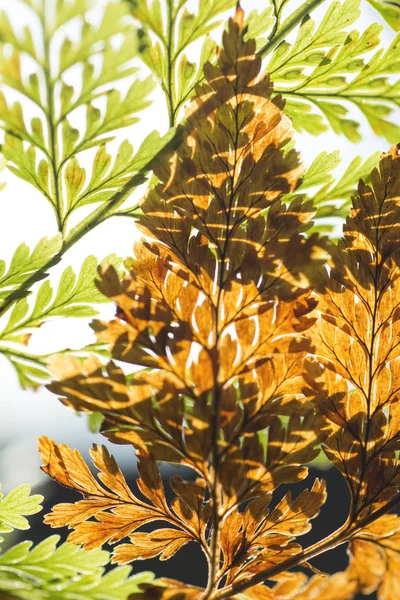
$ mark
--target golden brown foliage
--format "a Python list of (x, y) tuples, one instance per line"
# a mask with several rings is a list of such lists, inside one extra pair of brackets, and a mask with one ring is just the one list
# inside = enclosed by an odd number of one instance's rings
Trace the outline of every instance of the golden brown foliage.
[[(123, 281), (111, 266), (100, 270), (99, 289), (117, 304), (116, 319), (92, 324), (99, 339), (110, 345), (113, 359), (129, 366), (123, 370), (115, 361), (105, 366), (93, 357), (84, 362), (64, 355), (53, 358), (55, 380), (49, 388), (74, 410), (104, 414), (102, 433), (113, 443), (133, 445), (139, 457), (137, 486), (144, 500), (133, 493), (107, 449), (95, 446), (91, 455), (99, 476), (94, 477), (78, 452), (42, 437), (41, 446), (45, 472), (62, 484), (83, 493), (84, 501), (55, 506), (45, 521), (52, 526), (72, 528), (68, 540), (90, 548), (117, 543), (113, 561), (121, 563), (158, 556), (165, 561), (191, 540), (200, 544), (208, 563), (209, 577), (204, 590), (167, 579), (146, 587), (138, 598), (218, 600), (238, 597), (243, 590), (251, 600), (309, 600), (349, 600), (358, 591), (379, 589), (380, 600), (395, 598), (400, 579), (390, 574), (396, 562), (397, 517), (385, 514), (398, 501), (398, 365), (400, 298), (398, 262), (400, 161), (396, 147), (382, 158), (380, 172), (373, 173), (373, 190), (361, 183), (342, 239), (325, 268), (327, 242), (305, 232), (312, 226), (313, 206), (298, 197), (286, 206), (282, 196), (295, 189), (302, 172), (296, 152), (284, 148), (292, 133), (279, 96), (271, 100), (272, 87), (251, 40), (244, 42), (243, 12), (239, 8), (225, 33), (216, 65), (206, 64), (205, 81), (187, 111), (181, 144), (176, 153), (162, 156), (154, 167), (159, 182), (144, 200), (139, 226), (144, 236), (136, 245)], [(328, 458), (341, 470), (350, 488), (351, 508), (348, 521), (328, 538), (303, 551), (296, 538), (308, 532), (326, 498), (325, 482), (318, 480), (293, 500), (289, 492), (277, 503), (274, 491), (281, 485), (302, 480), (308, 475), (307, 463), (317, 456), (322, 441)], [(349, 569), (329, 577), (308, 577), (291, 569), (299, 565), (309, 568), (311, 558), (351, 539)], [(168, 505), (156, 461), (184, 464), (197, 473), (195, 482), (172, 477), (170, 483), (175, 496)], [(149, 532), (136, 531), (152, 521), (165, 521), (167, 526)], [(359, 558), (365, 555), (371, 562), (371, 574), (366, 574)]]
[(359, 196), (354, 199), (352, 213), (347, 219), (343, 238), (332, 252), (331, 270), (322, 288), (314, 294), (318, 302), (319, 319), (313, 335), (316, 359), (308, 364), (306, 379), (310, 386), (307, 392), (325, 416), (327, 433), (326, 451), (331, 461), (343, 472), (349, 486), (352, 504), (350, 517), (357, 521), (362, 520), (384, 506), (396, 492), (400, 482), (399, 464), (395, 453), (399, 448), (399, 394), (400, 372), (399, 351), (400, 281), (399, 277), (400, 223), (399, 197), (400, 193), (400, 158), (396, 146), (381, 158), (380, 171), (375, 170), (372, 175), (372, 188), (360, 182)]

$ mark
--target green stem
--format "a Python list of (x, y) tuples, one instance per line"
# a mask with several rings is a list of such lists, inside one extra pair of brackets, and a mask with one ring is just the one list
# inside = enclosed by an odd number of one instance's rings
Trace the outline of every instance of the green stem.
[(51, 177), (53, 197), (52, 202), (55, 211), (58, 229), (61, 233), (64, 230), (63, 217), (64, 208), (61, 187), (59, 179), (59, 157), (57, 133), (57, 129), (55, 125), (55, 108), (54, 87), (51, 72), (51, 38), (48, 13), (49, 9), (47, 4), (45, 4), (44, 11), (42, 15), (42, 22), (44, 42), (44, 65), (43, 70), (45, 82), (47, 101), (47, 110), (45, 111), (48, 133), (48, 143), (51, 167)]
[(304, 4), (291, 14), (284, 22), (281, 27), (278, 27), (276, 31), (262, 48), (257, 53), (263, 58), (269, 54), (301, 21), (308, 14), (314, 10), (326, 0), (307, 0)]
[(64, 253), (87, 233), (96, 227), (105, 220), (113, 216), (117, 210), (129, 196), (133, 189), (143, 182), (143, 173), (147, 173), (151, 168), (154, 159), (151, 159), (142, 170), (132, 177), (119, 191), (115, 193), (109, 201), (102, 204), (72, 229), (65, 238), (61, 252)]
[(342, 99), (351, 101), (356, 100), (360, 101), (373, 100), (383, 102), (383, 101), (392, 102), (396, 104), (400, 102), (400, 94), (397, 96), (391, 96), (388, 94), (383, 95), (369, 94), (355, 94), (343, 92), (340, 90), (335, 93), (320, 91), (315, 92), (306, 90), (303, 92), (299, 92), (300, 88), (285, 89), (284, 87), (274, 86), (274, 92), (287, 96), (291, 96), (303, 98), (310, 98), (310, 99), (323, 97), (332, 100)]
[(39, 364), (41, 366), (46, 367), (46, 360), (51, 354), (43, 355), (36, 355), (25, 352), (15, 349), (11, 347), (6, 346), (0, 347), (0, 354), (7, 356), (11, 356)]
[(167, 82), (166, 91), (169, 119), (169, 126), (174, 128), (176, 111), (175, 108), (175, 90), (174, 79), (175, 75), (173, 54), (174, 50), (174, 29), (173, 6), (173, 0), (167, 0), (167, 9), (168, 13), (167, 20)]

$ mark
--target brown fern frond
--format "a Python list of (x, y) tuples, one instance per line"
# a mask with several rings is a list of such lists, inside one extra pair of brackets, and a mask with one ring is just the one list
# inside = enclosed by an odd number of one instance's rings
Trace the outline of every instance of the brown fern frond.
[(243, 513), (232, 512), (223, 524), (221, 532), (221, 544), (224, 557), (223, 572), (227, 574), (227, 583), (235, 582), (248, 578), (251, 573), (256, 573), (260, 567), (265, 568), (278, 564), (294, 554), (301, 552), (301, 547), (293, 542), (295, 537), (307, 533), (311, 528), (310, 520), (318, 516), (321, 505), (326, 501), (325, 482), (316, 479), (311, 491), (305, 490), (293, 502), (290, 493), (286, 494), (273, 510), (269, 513), (268, 506), (271, 500), (271, 494), (266, 494), (249, 503)]
[(344, 237), (332, 253), (331, 269), (321, 290), (315, 293), (319, 318), (313, 330), (317, 362), (309, 362), (306, 380), (309, 385), (308, 393), (325, 416), (329, 438), (326, 443), (327, 455), (346, 477), (350, 489), (352, 502), (351, 519), (363, 520), (384, 507), (400, 487), (400, 465), (396, 453), (399, 448), (399, 436), (400, 328), (399, 324), (400, 306), (400, 202), (400, 157), (396, 146), (382, 156), (379, 169), (372, 172), (372, 187), (359, 183), (358, 196), (353, 199), (353, 208), (344, 228)]
[[(127, 551), (127, 543), (116, 546), (113, 561), (123, 563), (139, 558), (147, 558), (161, 554), (161, 559), (166, 560), (171, 557), (186, 543), (195, 540), (205, 545), (205, 530), (210, 513), (200, 503), (205, 491), (201, 484), (191, 484), (195, 489), (185, 493), (185, 490), (176, 497), (171, 509), (166, 501), (162, 481), (155, 461), (148, 455), (141, 455), (138, 466), (139, 474), (137, 485), (145, 500), (141, 500), (133, 494), (117, 464), (105, 447), (94, 446), (91, 452), (92, 461), (98, 472), (97, 479), (93, 476), (79, 452), (64, 445), (59, 445), (43, 436), (39, 441), (39, 447), (44, 463), (43, 470), (58, 482), (83, 494), (85, 499), (74, 503), (58, 504), (45, 518), (45, 522), (52, 527), (67, 526), (74, 531), (68, 535), (68, 541), (82, 545), (88, 550), (100, 547), (106, 543), (114, 544), (129, 536), (132, 542)], [(135, 531), (140, 527), (155, 521), (166, 521), (175, 528), (166, 528), (149, 534)], [(178, 508), (185, 502), (185, 510)]]
[(357, 581), (359, 592), (368, 595), (378, 590), (378, 600), (390, 600), (397, 597), (400, 592), (400, 584), (398, 575), (400, 567), (400, 518), (393, 514), (386, 514), (363, 529), (351, 542), (349, 546), (350, 562), (348, 570), (348, 577)]
[(154, 584), (141, 584), (140, 586), (144, 592), (135, 593), (130, 596), (129, 600), (197, 600), (201, 594), (202, 590), (199, 588), (192, 586), (185, 585), (178, 581), (167, 578), (161, 578)]
[[(98, 338), (110, 345), (113, 358), (130, 366), (131, 374), (125, 375), (113, 362), (105, 368), (93, 359), (83, 364), (64, 356), (52, 361), (57, 380), (49, 387), (69, 406), (81, 411), (100, 412), (105, 416), (103, 432), (112, 442), (132, 444), (141, 455), (188, 465), (202, 477), (195, 484), (174, 479), (171, 484), (177, 496), (171, 507), (159, 505), (144, 487), (143, 466), (138, 487), (150, 503), (145, 506), (163, 512), (169, 528), (149, 532), (123, 530), (131, 542), (117, 547), (115, 557), (120, 562), (159, 555), (165, 560), (190, 539), (198, 539), (208, 559), (209, 579), (201, 598), (212, 598), (225, 586), (300, 553), (301, 548), (293, 539), (306, 531), (326, 497), (321, 481), (293, 502), (287, 495), (270, 514), (268, 506), (272, 493), (280, 484), (301, 480), (308, 474), (306, 464), (317, 455), (319, 420), (314, 402), (304, 397), (303, 363), (312, 346), (306, 331), (314, 324), (315, 301), (310, 289), (321, 280), (321, 266), (326, 258), (326, 243), (315, 235), (303, 235), (312, 225), (313, 206), (297, 197), (287, 206), (282, 197), (295, 189), (302, 170), (296, 153), (283, 148), (292, 133), (279, 96), (271, 100), (272, 87), (268, 75), (261, 73), (261, 59), (255, 55), (255, 41), (244, 41), (243, 12), (239, 7), (225, 34), (216, 65), (206, 64), (205, 80), (188, 109), (180, 146), (175, 153), (161, 156), (153, 169), (160, 181), (143, 202), (139, 226), (145, 237), (134, 246), (134, 257), (127, 262), (129, 272), (121, 281), (112, 267), (100, 269), (99, 290), (117, 304), (117, 315), (111, 322), (96, 321), (93, 326)], [(118, 518), (118, 510), (110, 506), (81, 525), (86, 534)], [(57, 478), (68, 479), (68, 464)], [(237, 564), (239, 554), (246, 562), (244, 567)], [(162, 495), (161, 483), (151, 487)], [(159, 598), (171, 597), (163, 590)]]

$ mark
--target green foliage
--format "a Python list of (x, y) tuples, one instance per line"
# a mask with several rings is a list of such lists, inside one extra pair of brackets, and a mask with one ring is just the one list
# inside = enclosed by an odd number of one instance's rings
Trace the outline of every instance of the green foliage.
[[(0, 553), (0, 594), (6, 593), (8, 598), (21, 598), (29, 600), (72, 600), (103, 600), (127, 600), (130, 594), (139, 591), (139, 584), (151, 581), (153, 577), (151, 573), (143, 573), (130, 577), (131, 567), (116, 568), (104, 575), (104, 567), (109, 561), (109, 553), (103, 550), (85, 551), (81, 547), (68, 543), (59, 544), (60, 536), (52, 535), (33, 547), (32, 541), (24, 541)], [(30, 485), (20, 485), (6, 496), (0, 495), (0, 533), (9, 533), (15, 529), (28, 530), (30, 525), (24, 515), (32, 515), (40, 511), (43, 496), (37, 495), (30, 496)]]
[(43, 238), (39, 241), (35, 248), (31, 251), (25, 243), (20, 244), (16, 250), (8, 267), (4, 260), (0, 260), (0, 301), (9, 301), (11, 297), (16, 300), (27, 295), (30, 291), (22, 287), (28, 280), (30, 285), (46, 277), (47, 273), (43, 271), (43, 267), (47, 267), (50, 261), (55, 265), (57, 261), (56, 254), (60, 251), (62, 244), (61, 236), (59, 234), (51, 239)]
[[(68, 266), (56, 286), (47, 276), (69, 248), (100, 223), (113, 216), (138, 217), (140, 206), (128, 202), (133, 190), (145, 182), (159, 153), (180, 140), (174, 128), (164, 136), (152, 131), (140, 145), (134, 127), (141, 111), (150, 105), (156, 79), (165, 94), (170, 127), (179, 121), (181, 110), (203, 79), (203, 65), (215, 58), (216, 44), (209, 35), (223, 20), (221, 14), (235, 6), (237, 0), (200, 0), (196, 11), (189, 12), (187, 0), (131, 0), (99, 3), (95, 0), (13, 0), (30, 13), (27, 27), (14, 27), (6, 9), (0, 15), (0, 123), (4, 131), (3, 154), (12, 173), (35, 188), (54, 211), (57, 236), (52, 231), (31, 250), (25, 243), (18, 244), (10, 263), (0, 259), (0, 351), (13, 365), (22, 388), (36, 388), (49, 380), (48, 354), (36, 355), (29, 350), (28, 342), (35, 329), (55, 318), (90, 317), (98, 313), (93, 305), (108, 301), (94, 286), (98, 263), (94, 255), (86, 258), (77, 274)], [(256, 45), (278, 93), (283, 95), (295, 129), (317, 135), (329, 129), (355, 143), (361, 139), (359, 119), (349, 113), (354, 106), (377, 135), (383, 135), (390, 143), (400, 140), (400, 127), (393, 122), (393, 110), (400, 108), (400, 84), (393, 76), (400, 72), (400, 36), (395, 37), (387, 50), (380, 45), (381, 26), (373, 23), (363, 32), (349, 31), (360, 15), (360, 0), (306, 0), (295, 10), (290, 10), (291, 0), (271, 0), (247, 15), (247, 38), (256, 37)], [(104, 551), (87, 552), (52, 536), (35, 546), (27, 540), (0, 554), (0, 596), (33, 600), (126, 600), (144, 582), (152, 581), (151, 573), (130, 576), (129, 566), (103, 573), (110, 556)], [(334, 173), (341, 160), (337, 151), (323, 152), (311, 163), (295, 193), (286, 195), (285, 201), (313, 198), (317, 220), (311, 231), (334, 232), (333, 218), (344, 219), (348, 211), (350, 198), (360, 178), (366, 181), (378, 158), (377, 152), (365, 161), (357, 156), (339, 178)], [(42, 496), (32, 496), (26, 484), (0, 498), (0, 534), (30, 527), (25, 516), (39, 512)], [(400, 28), (400, 2), (396, 0), (367, 0), (397, 32)], [(77, 351), (64, 348), (59, 352), (71, 354), (83, 360), (89, 353), (108, 358), (107, 346), (97, 342)], [(95, 412), (88, 417), (90, 430), (97, 432), (104, 416)], [(326, 1), (326, 11), (318, 26), (309, 14)], [(142, 79), (134, 60), (138, 56), (152, 73)], [(114, 146), (116, 133), (129, 128), (128, 139)], [(121, 261), (113, 255), (104, 260), (119, 268)], [(195, 42), (202, 42), (196, 59), (191, 53)], [(97, 9), (99, 18), (93, 19), (93, 8)]]
[[(36, 387), (47, 379), (46, 356), (34, 356), (25, 349), (31, 333), (51, 317), (91, 316), (97, 313), (91, 304), (106, 301), (94, 286), (97, 264), (95, 257), (86, 258), (77, 281), (70, 267), (65, 270), (55, 294), (51, 282), (44, 281), (31, 304), (26, 299), (35, 283), (47, 277), (51, 268), (59, 262), (65, 252), (89, 231), (114, 214), (130, 216), (138, 214), (138, 206), (123, 206), (134, 188), (143, 183), (155, 157), (174, 137), (173, 129), (163, 138), (156, 132), (150, 133), (135, 152), (130, 142), (122, 141), (114, 158), (105, 145), (114, 139), (116, 130), (130, 126), (138, 121), (136, 114), (149, 105), (149, 95), (154, 86), (151, 76), (141, 80), (131, 61), (137, 54), (133, 22), (124, 3), (108, 3), (99, 12), (99, 21), (94, 23), (90, 10), (97, 5), (94, 0), (58, 1), (49, 6), (47, 0), (24, 2), (30, 15), (29, 23), (23, 30), (14, 28), (6, 10), (0, 13), (0, 74), (4, 88), (0, 92), (0, 118), (5, 134), (2, 151), (12, 172), (38, 189), (54, 209), (59, 234), (51, 239), (43, 238), (31, 252), (25, 243), (19, 245), (8, 267), (4, 261), (0, 261), (0, 314), (5, 322), (0, 332), (1, 352), (12, 362), (23, 387)], [(68, 220), (80, 207), (97, 205), (71, 229)], [(92, 149), (93, 158), (90, 172), (82, 166), (81, 154)], [(115, 89), (115, 83), (122, 80), (127, 90), (124, 94)], [(85, 116), (81, 129), (74, 127), (78, 115)], [(11, 90), (21, 101), (9, 102)], [(25, 78), (24, 71), (28, 65), (30, 74)], [(37, 114), (32, 118), (32, 107)]]
[(256, 9), (250, 12), (246, 19), (247, 31), (245, 39), (255, 39), (257, 49), (262, 48), (267, 42), (267, 38), (263, 36), (270, 32), (277, 22), (280, 11), (286, 2), (283, 0), (281, 7), (274, 10), (274, 6), (270, 5), (260, 11)]
[[(53, 317), (90, 317), (98, 314), (93, 305), (109, 301), (98, 290), (95, 284), (98, 264), (96, 257), (90, 256), (84, 260), (78, 276), (74, 272), (71, 267), (67, 267), (62, 274), (55, 292), (49, 280), (43, 282), (35, 295), (35, 300), (32, 308), (26, 297), (17, 301), (9, 312), (9, 316), (5, 326), (0, 333), (0, 350), (10, 360), (16, 371), (20, 382), (23, 387), (35, 387), (49, 378), (49, 374), (46, 366), (48, 357), (31, 355), (24, 348), (28, 342), (31, 334), (34, 330)], [(101, 264), (111, 264), (118, 269), (123, 261), (114, 255), (110, 255), (103, 260)], [(25, 248), (25, 253), (29, 254), (29, 249)], [(92, 351), (97, 349), (91, 346)]]
[[(215, 55), (216, 45), (207, 34), (220, 24), (221, 20), (215, 20), (221, 13), (235, 6), (236, 0), (201, 0), (195, 13), (189, 12), (186, 6), (186, 0), (166, 0), (166, 15), (163, 14), (160, 0), (129, 0), (132, 10), (132, 14), (140, 24), (140, 28), (137, 33), (140, 55), (144, 63), (149, 67), (160, 83), (166, 97), (170, 122), (171, 127), (175, 124), (181, 107), (193, 94), (196, 86), (203, 78), (203, 66), (205, 62), (213, 59)], [(185, 51), (192, 43), (205, 37), (197, 64), (189, 60)]]
[(400, 0), (367, 0), (383, 17), (396, 32), (400, 30)]
[[(37, 188), (53, 207), (59, 229), (65, 237), (70, 216), (77, 209), (88, 204), (97, 203), (108, 204), (127, 182), (136, 177), (133, 188), (143, 182), (150, 167), (147, 163), (160, 148), (160, 136), (154, 133), (135, 154), (129, 142), (122, 143), (114, 162), (104, 145), (113, 140), (115, 131), (132, 125), (138, 121), (137, 114), (150, 104), (149, 95), (154, 86), (150, 76), (143, 80), (135, 77), (138, 68), (131, 65), (136, 52), (133, 23), (127, 16), (127, 6), (123, 3), (107, 3), (99, 23), (93, 24), (90, 19), (90, 10), (96, 3), (92, 0), (65, 3), (58, 0), (50, 11), (45, 0), (27, 3), (31, 11), (31, 21), (22, 34), (14, 30), (6, 12), (0, 14), (1, 45), (0, 50), (0, 73), (5, 91), (0, 93), (0, 118), (6, 135), (2, 149), (11, 171)], [(99, 147), (93, 166), (92, 175), (88, 177), (78, 158), (82, 151)], [(70, 37), (69, 28), (73, 20), (80, 21), (81, 30), (79, 39)], [(10, 87), (24, 100), (12, 103), (5, 98)], [(26, 113), (26, 98), (36, 106), (37, 116), (30, 118)], [(115, 89), (115, 83), (123, 79), (129, 87), (124, 94)], [(75, 127), (74, 120), (78, 114), (86, 115), (81, 131)], [(23, 75), (23, 68), (28, 58), (31, 73), (27, 80)], [(33, 29), (37, 26), (41, 37), (40, 44), (34, 41)], [(148, 153), (150, 142), (153, 152), (151, 158)]]
[(284, 40), (275, 48), (267, 66), (275, 85), (275, 90), (283, 94), (287, 101), (286, 107), (297, 130), (317, 135), (329, 128), (338, 134), (343, 134), (352, 142), (360, 141), (359, 122), (349, 117), (348, 102), (357, 107), (377, 135), (382, 135), (391, 143), (397, 142), (400, 136), (400, 128), (389, 120), (394, 110), (400, 106), (400, 88), (397, 82), (393, 84), (388, 77), (400, 71), (399, 52), (400, 39), (396, 37), (388, 49), (379, 48), (372, 56), (363, 57), (379, 45), (382, 27), (374, 22), (361, 34), (355, 30), (349, 33), (345, 30), (356, 21), (360, 14), (360, 0), (346, 0), (342, 2), (331, 2), (319, 26), (308, 15), (304, 17), (293, 45)]
[[(55, 296), (49, 280), (43, 281), (35, 297), (35, 303), (33, 309), (29, 312), (29, 304), (26, 297), (17, 302), (11, 312), (7, 325), (0, 334), (0, 340), (4, 340), (21, 342), (21, 335), (30, 329), (38, 326), (48, 318), (57, 316), (66, 317), (88, 317), (96, 315), (97, 311), (91, 305), (106, 302), (106, 298), (97, 290), (94, 281), (96, 276), (98, 262), (95, 256), (90, 256), (85, 259), (77, 278), (71, 267), (67, 267), (61, 276)], [(110, 255), (100, 264), (109, 263), (117, 267), (122, 263), (115, 255)]]
[(351, 199), (361, 178), (366, 184), (370, 182), (372, 170), (378, 162), (380, 153), (376, 152), (365, 160), (358, 156), (352, 160), (342, 175), (338, 178), (333, 173), (341, 162), (339, 150), (330, 153), (323, 151), (314, 160), (305, 172), (300, 185), (295, 192), (284, 197), (285, 202), (290, 202), (296, 197), (313, 200), (316, 211), (315, 224), (310, 232), (331, 233), (337, 224), (330, 218), (345, 219), (348, 213)]
[[(0, 533), (9, 533), (15, 529), (24, 530), (29, 529), (29, 524), (25, 516), (35, 514), (41, 510), (41, 503), (44, 497), (40, 495), (30, 496), (30, 485), (24, 484), (12, 490), (6, 497), (0, 491)], [(4, 541), (1, 537), (0, 541)]]

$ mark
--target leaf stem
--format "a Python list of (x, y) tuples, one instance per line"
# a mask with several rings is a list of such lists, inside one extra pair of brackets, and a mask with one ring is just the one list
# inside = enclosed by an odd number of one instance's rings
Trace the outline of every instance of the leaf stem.
[(173, 127), (175, 123), (175, 115), (174, 98), (175, 94), (174, 87), (174, 61), (173, 57), (174, 47), (174, 25), (173, 4), (173, 0), (167, 0), (167, 74), (167, 88), (166, 92), (169, 118), (169, 126)]
[(217, 384), (213, 396), (212, 419), (212, 474), (211, 497), (212, 504), (211, 527), (211, 536), (209, 548), (209, 567), (207, 587), (200, 600), (205, 600), (213, 597), (218, 573), (220, 566), (220, 515), (222, 490), (219, 478), (219, 466), (220, 458), (218, 445), (218, 441), (220, 425), (220, 391)]
[(278, 574), (300, 565), (304, 562), (313, 558), (323, 552), (333, 549), (347, 541), (351, 535), (349, 532), (347, 523), (334, 533), (303, 551), (278, 564), (272, 566), (259, 572), (255, 575), (247, 578), (235, 584), (234, 583), (220, 590), (213, 596), (213, 600), (221, 600), (231, 598), (237, 594), (243, 592), (251, 587), (263, 582)]
[(63, 210), (64, 210), (61, 186), (60, 185), (58, 168), (59, 158), (57, 131), (55, 124), (55, 108), (54, 87), (51, 72), (51, 35), (49, 32), (49, 6), (45, 4), (43, 13), (41, 17), (42, 21), (44, 45), (44, 61), (43, 70), (45, 81), (47, 104), (47, 110), (45, 111), (48, 133), (49, 156), (51, 165), (51, 176), (53, 197), (52, 201), (55, 211), (58, 229), (62, 233), (64, 229), (63, 218)]
[(31, 354), (28, 352), (24, 352), (18, 349), (16, 349), (10, 346), (0, 346), (0, 354), (12, 356), (21, 359), (39, 364), (41, 366), (45, 367), (47, 362), (46, 359), (48, 359), (51, 354), (39, 355)]
[(314, 10), (326, 0), (307, 0), (284, 21), (281, 27), (276, 27), (267, 43), (257, 52), (263, 58), (269, 54), (301, 21), (308, 14)]

